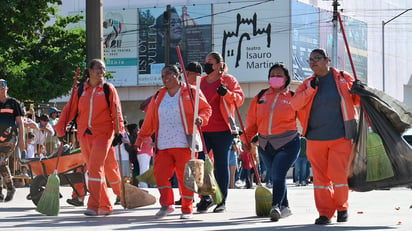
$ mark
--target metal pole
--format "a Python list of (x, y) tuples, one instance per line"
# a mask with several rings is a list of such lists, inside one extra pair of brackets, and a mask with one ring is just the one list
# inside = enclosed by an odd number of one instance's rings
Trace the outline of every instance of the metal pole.
[(103, 28), (103, 0), (86, 0), (86, 32), (87, 54), (87, 62), (92, 59), (96, 58), (103, 59), (103, 31), (102, 26)]
[(332, 51), (332, 66), (336, 67), (337, 69), (338, 61), (337, 42), (338, 34), (337, 15), (338, 8), (339, 4), (337, 0), (334, 0), (333, 5), (333, 20), (332, 18), (333, 26), (333, 32)]
[(382, 82), (382, 91), (385, 92), (385, 48), (384, 37), (385, 39), (384, 32), (384, 26), (395, 19), (399, 17), (405, 13), (411, 10), (412, 10), (412, 8), (410, 8), (405, 10), (399, 14), (395, 16), (386, 22), (384, 21), (382, 21)]

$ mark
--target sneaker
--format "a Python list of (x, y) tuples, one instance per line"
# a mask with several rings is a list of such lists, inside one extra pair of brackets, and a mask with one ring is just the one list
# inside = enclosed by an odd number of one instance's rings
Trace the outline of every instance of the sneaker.
[(6, 202), (11, 201), (13, 198), (16, 191), (17, 190), (13, 187), (14, 188), (9, 189), (11, 190), (7, 189), (7, 194), (5, 199), (3, 200)]
[(217, 205), (213, 211), (215, 213), (221, 213), (225, 211), (226, 210), (225, 203), (221, 203)]
[(182, 198), (178, 199), (180, 200), (175, 201), (175, 205), (182, 205)]
[(285, 206), (281, 206), (280, 213), (280, 215), (281, 213), (280, 218), (285, 218), (292, 215), (292, 212), (290, 208)]
[(295, 184), (296, 187), (299, 187), (300, 185), (299, 181), (298, 183), (297, 181)]
[(305, 182), (304, 180), (301, 184), (301, 186), (307, 186), (306, 180)]
[(278, 206), (276, 205), (277, 206), (273, 206), (270, 212), (270, 220), (272, 221), (276, 221), (274, 222), (278, 221), (281, 216), (281, 213)]
[(331, 220), (325, 216), (321, 216), (315, 220), (315, 224), (320, 225), (326, 225), (331, 223)]
[(213, 202), (210, 197), (202, 197), (201, 201), (197, 204), (197, 211), (200, 213), (206, 213), (211, 206), (213, 206)]
[(189, 219), (193, 218), (193, 215), (190, 213), (182, 213), (180, 217), (180, 219)]
[(343, 210), (345, 211), (338, 211), (337, 214), (337, 222), (347, 222), (348, 218), (348, 214), (347, 210)]
[(113, 213), (111, 211), (99, 210), (99, 212), (96, 212), (95, 210), (88, 208), (84, 213), (84, 215), (88, 216), (97, 217), (107, 216), (111, 214)]
[(66, 202), (71, 205), (76, 206), (84, 206), (84, 204), (83, 200), (82, 200), (78, 198), (74, 198), (70, 199), (67, 199)]
[(272, 188), (273, 186), (273, 184), (269, 182), (270, 183), (266, 183), (266, 187), (268, 188)]
[(120, 205), (121, 203), (121, 197), (120, 196), (116, 196), (116, 201), (115, 199), (114, 205)]
[(159, 218), (160, 218), (164, 217), (173, 212), (174, 212), (175, 209), (174, 208), (171, 204), (170, 206), (162, 206), (159, 211), (154, 215)]

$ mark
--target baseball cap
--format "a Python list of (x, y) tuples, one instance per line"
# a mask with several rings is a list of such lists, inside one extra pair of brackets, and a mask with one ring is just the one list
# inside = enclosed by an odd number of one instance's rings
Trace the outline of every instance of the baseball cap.
[(200, 63), (198, 62), (192, 62), (188, 64), (186, 68), (186, 71), (189, 71), (201, 74), (203, 70), (202, 71), (202, 67)]
[(50, 107), (49, 110), (49, 114), (55, 113), (55, 112), (59, 113), (62, 112), (55, 107)]

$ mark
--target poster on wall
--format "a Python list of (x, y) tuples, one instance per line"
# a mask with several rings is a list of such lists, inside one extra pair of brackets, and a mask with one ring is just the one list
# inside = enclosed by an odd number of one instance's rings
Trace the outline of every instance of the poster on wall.
[(307, 61), (309, 58), (311, 51), (319, 47), (319, 9), (306, 4), (295, 1), (292, 1), (291, 22), (292, 20), (292, 37), (293, 69), (293, 75), (292, 79), (297, 81), (301, 81), (308, 77), (312, 75), (312, 71)]
[(248, 3), (234, 3), (213, 5), (214, 19), (213, 41), (215, 45), (215, 50), (222, 54), (229, 68), (228, 72), (236, 77), (239, 82), (264, 82), (268, 81), (268, 70), (275, 62), (281, 62), (290, 67), (289, 16), (290, 9), (288, 1), (268, 1), (270, 2)]
[(127, 9), (125, 10), (119, 10), (105, 11), (103, 18), (103, 38), (104, 56), (107, 71), (111, 73), (115, 78), (108, 80), (116, 86), (137, 86), (137, 70), (138, 66), (137, 51), (137, 28), (138, 22), (136, 9)]
[[(179, 46), (185, 66), (188, 62), (195, 61), (203, 63), (206, 55), (211, 51), (211, 30), (211, 5), (200, 5), (198, 6), (181, 6), (171, 7), (170, 14), (169, 64), (180, 64), (176, 47)], [(161, 70), (164, 66), (166, 62), (165, 55), (166, 29), (164, 13), (167, 8), (148, 8), (144, 9), (139, 9), (139, 41), (138, 45), (139, 65), (138, 86), (162, 85), (161, 76)]]

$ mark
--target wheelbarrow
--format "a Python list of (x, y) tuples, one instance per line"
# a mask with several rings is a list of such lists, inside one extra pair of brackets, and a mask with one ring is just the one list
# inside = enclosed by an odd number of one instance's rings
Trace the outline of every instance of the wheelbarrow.
[[(69, 144), (63, 148), (62, 154), (60, 157), (58, 169), (58, 175), (60, 179), (60, 186), (70, 185), (78, 197), (86, 196), (81, 194), (75, 189), (75, 184), (82, 183), (84, 188), (84, 192), (87, 192), (87, 188), (85, 178), (85, 169), (86, 163), (81, 152), (80, 148), (70, 150)], [(43, 158), (33, 158), (21, 160), (21, 163), (27, 165), (32, 174), (32, 183), (30, 186), (30, 192), (25, 199), (31, 200), (36, 206), (39, 201), (45, 189), (49, 175), (53, 174), (56, 166), (57, 156), (57, 152)]]

